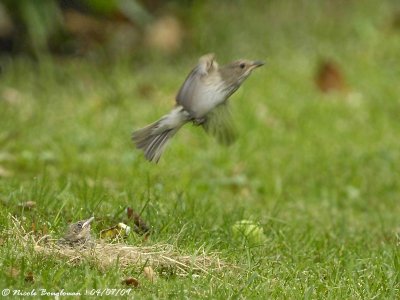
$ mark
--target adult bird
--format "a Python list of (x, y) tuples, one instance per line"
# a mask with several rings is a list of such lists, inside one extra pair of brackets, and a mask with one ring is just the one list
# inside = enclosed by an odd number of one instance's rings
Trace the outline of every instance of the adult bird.
[(262, 66), (265, 62), (241, 59), (219, 67), (214, 54), (206, 54), (200, 58), (196, 67), (190, 72), (179, 91), (176, 97), (176, 106), (171, 112), (155, 122), (132, 133), (132, 138), (137, 147), (144, 151), (145, 157), (150, 161), (158, 162), (164, 150), (167, 143), (185, 123), (192, 122), (196, 125), (201, 125), (206, 132), (216, 137), (218, 141), (224, 144), (231, 144), (235, 138), (235, 133), (233, 129), (233, 123), (228, 106), (228, 98), (236, 91), (255, 68)]

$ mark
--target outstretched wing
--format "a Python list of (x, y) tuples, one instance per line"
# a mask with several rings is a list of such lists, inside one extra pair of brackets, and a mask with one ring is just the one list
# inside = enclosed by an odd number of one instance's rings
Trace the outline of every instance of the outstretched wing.
[(226, 145), (230, 145), (236, 140), (237, 136), (236, 130), (232, 116), (227, 101), (226, 103), (221, 104), (214, 109), (209, 113), (207, 114), (206, 119), (202, 125), (205, 131), (209, 134), (215, 137), (221, 144)]
[(216, 55), (212, 54), (206, 54), (200, 58), (197, 66), (192, 70), (188, 76), (177, 94), (176, 99), (177, 104), (182, 106), (186, 109), (190, 111), (191, 103), (196, 98), (195, 94), (202, 90), (198, 87), (202, 84), (201, 78), (209, 74), (213, 69), (219, 67), (214, 60)]

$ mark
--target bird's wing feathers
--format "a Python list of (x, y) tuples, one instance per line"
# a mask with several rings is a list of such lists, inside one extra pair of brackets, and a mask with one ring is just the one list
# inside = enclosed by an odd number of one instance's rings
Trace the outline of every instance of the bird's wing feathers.
[[(200, 99), (196, 93), (206, 93), (204, 78), (211, 73), (218, 70), (218, 65), (213, 54), (208, 54), (201, 57), (197, 66), (191, 71), (178, 93), (176, 98), (177, 104), (182, 106), (190, 113), (195, 115), (196, 112), (189, 111), (193, 105), (192, 101)], [(202, 125), (205, 131), (209, 134), (214, 136), (221, 143), (227, 145), (231, 144), (236, 138), (236, 132), (233, 120), (227, 103), (224, 102), (213, 109), (208, 113)]]
[(205, 121), (202, 125), (205, 131), (209, 134), (215, 137), (221, 144), (226, 145), (230, 145), (236, 140), (237, 134), (233, 119), (227, 102), (223, 103), (218, 106), (208, 114)]
[(190, 107), (190, 103), (194, 97), (194, 94), (199, 91), (199, 84), (201, 84), (201, 78), (209, 74), (209, 72), (218, 67), (216, 62), (214, 62), (215, 57), (214, 54), (208, 54), (201, 57), (198, 64), (190, 73), (183, 84), (178, 93), (176, 97), (176, 101), (178, 105), (182, 105), (186, 109)]

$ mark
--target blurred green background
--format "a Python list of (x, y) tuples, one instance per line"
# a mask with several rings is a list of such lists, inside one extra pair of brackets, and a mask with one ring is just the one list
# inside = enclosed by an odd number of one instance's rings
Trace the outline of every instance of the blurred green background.
[[(50, 1), (0, 1), (0, 181), (1, 267), (0, 287), (27, 288), (36, 287), (78, 289), (121, 286), (121, 279), (129, 274), (139, 278), (142, 287), (135, 293), (142, 298), (218, 298), (395, 299), (399, 297), (400, 267), (399, 247), (400, 141), (400, 2), (395, 0), (255, 1), (144, 1), (114, 0)], [(104, 274), (86, 262), (74, 268), (56, 258), (46, 260), (25, 249), (18, 248), (7, 230), (11, 225), (8, 214), (17, 216), (26, 228), (39, 236), (45, 234), (60, 235), (68, 223), (95, 214), (94, 233), (125, 220), (127, 206), (139, 212), (153, 230), (147, 243), (133, 234), (126, 242), (132, 244), (167, 242), (174, 244), (186, 253), (193, 253), (201, 247), (221, 253), (221, 258), (241, 267), (224, 273), (198, 277), (162, 279), (154, 285), (146, 281), (137, 269), (116, 270)], [(198, 127), (186, 126), (173, 139), (158, 165), (148, 163), (130, 141), (131, 132), (159, 118), (173, 106), (176, 92), (199, 57), (213, 51), (220, 65), (239, 58), (266, 60), (267, 65), (255, 71), (230, 100), (239, 133), (238, 141), (228, 149), (219, 145)], [(240, 220), (250, 220), (262, 227), (265, 237), (260, 244), (233, 234), (232, 229)], [(33, 272), (34, 283), (26, 283), (26, 272)], [(18, 276), (10, 276), (9, 266), (21, 270)]]

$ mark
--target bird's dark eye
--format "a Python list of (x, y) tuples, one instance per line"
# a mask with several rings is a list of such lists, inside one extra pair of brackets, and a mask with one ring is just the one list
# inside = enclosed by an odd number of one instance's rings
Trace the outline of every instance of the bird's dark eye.
[(241, 66), (239, 67), (243, 69), (245, 67), (245, 63), (241, 63), (239, 66)]
[(78, 224), (77, 222), (77, 226), (80, 230), (82, 228), (83, 224), (84, 223), (79, 222)]

